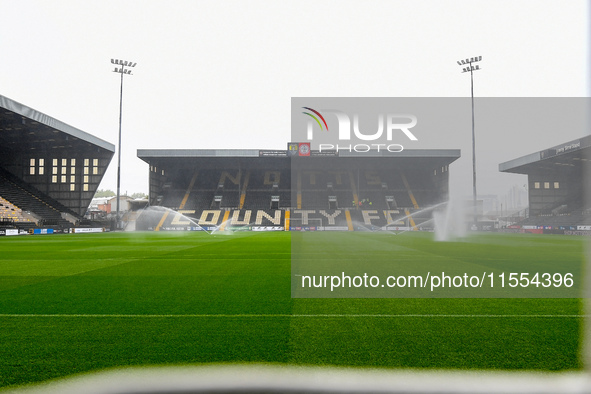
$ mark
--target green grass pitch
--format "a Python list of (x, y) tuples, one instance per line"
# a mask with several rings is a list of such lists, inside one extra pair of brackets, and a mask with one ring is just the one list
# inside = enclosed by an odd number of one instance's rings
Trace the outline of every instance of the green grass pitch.
[[(211, 236), (204, 233), (120, 233), (16, 237), (0, 238), (0, 387), (40, 381), (75, 373), (122, 366), (218, 363), (272, 363), (296, 365), (325, 365), (362, 367), (545, 370), (569, 370), (582, 368), (578, 356), (582, 323), (580, 299), (292, 299), (290, 293), (290, 233), (244, 233)], [(522, 251), (513, 258), (556, 264), (582, 264), (584, 240), (577, 237), (491, 234), (471, 236), (470, 242), (435, 244), (429, 233), (407, 233), (397, 236), (361, 233), (310, 234), (334, 256), (330, 243), (337, 237), (349, 244), (373, 242), (390, 243), (416, 251), (416, 258), (437, 254), (447, 257), (461, 255), (491, 259), (497, 255), (507, 260), (507, 247)], [(464, 317), (434, 317), (433, 315), (464, 315)]]

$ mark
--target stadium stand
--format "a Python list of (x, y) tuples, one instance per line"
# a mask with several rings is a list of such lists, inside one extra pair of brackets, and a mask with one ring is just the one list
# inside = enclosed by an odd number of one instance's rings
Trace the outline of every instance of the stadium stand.
[[(12, 226), (23, 229), (29, 229), (34, 227), (51, 228), (62, 230), (86, 223), (83, 217), (114, 153), (114, 146), (93, 136), (10, 99), (0, 96), (0, 194), (5, 208), (0, 219), (6, 222), (10, 221)], [(8, 213), (7, 209), (15, 212), (16, 216)]]
[(591, 226), (591, 209), (588, 205), (589, 200), (585, 199), (586, 187), (589, 183), (583, 180), (591, 174), (591, 135), (571, 141), (503, 163), (499, 164), (499, 171), (528, 175), (528, 192), (529, 204), (528, 217), (512, 225), (512, 227), (537, 227), (551, 230), (558, 229), (577, 229), (581, 226)]
[(150, 165), (150, 206), (167, 208), (149, 222), (144, 215), (138, 228), (152, 230), (169, 230), (200, 226), (206, 229), (229, 227), (277, 229), (294, 229), (373, 230), (390, 226), (414, 228), (431, 220), (431, 213), (417, 214), (424, 208), (446, 201), (448, 192), (448, 165), (459, 157), (459, 150), (431, 150), (407, 151), (403, 153), (375, 152), (365, 156), (346, 152), (318, 156), (313, 150), (311, 158), (291, 157), (284, 151), (234, 150), (138, 150), (138, 157)]

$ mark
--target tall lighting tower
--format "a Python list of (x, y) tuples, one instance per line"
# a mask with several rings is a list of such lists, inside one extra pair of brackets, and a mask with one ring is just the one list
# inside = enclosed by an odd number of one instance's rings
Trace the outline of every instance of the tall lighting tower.
[(474, 223), (476, 226), (478, 221), (477, 216), (477, 199), (476, 176), (476, 164), (475, 141), (475, 132), (474, 109), (474, 91), (473, 72), (482, 69), (477, 65), (471, 65), (474, 63), (478, 62), (482, 60), (482, 56), (474, 57), (457, 61), (458, 65), (463, 66), (462, 73), (466, 73), (469, 72), (471, 76), (471, 97), (472, 119), (472, 153), (473, 175), (473, 217)]
[(131, 75), (131, 71), (129, 68), (135, 67), (137, 63), (130, 62), (117, 59), (111, 59), (111, 63), (116, 65), (113, 71), (121, 74), (120, 95), (120, 108), (119, 125), (118, 148), (118, 158), (117, 181), (117, 192), (116, 215), (116, 228), (119, 229), (121, 228), (120, 217), (120, 184), (121, 162), (121, 135), (122, 113), (123, 82), (123, 76), (127, 74), (127, 75)]

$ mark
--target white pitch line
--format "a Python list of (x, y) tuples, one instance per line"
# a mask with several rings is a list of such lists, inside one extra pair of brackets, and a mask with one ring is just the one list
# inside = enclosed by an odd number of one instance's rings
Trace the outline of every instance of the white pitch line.
[(505, 314), (488, 314), (484, 315), (472, 314), (0, 314), (0, 318), (32, 317), (81, 318), (256, 318), (279, 317), (286, 318), (290, 317), (299, 318), (299, 317), (306, 318), (584, 318), (591, 317), (591, 315), (563, 315), (555, 314), (533, 315)]

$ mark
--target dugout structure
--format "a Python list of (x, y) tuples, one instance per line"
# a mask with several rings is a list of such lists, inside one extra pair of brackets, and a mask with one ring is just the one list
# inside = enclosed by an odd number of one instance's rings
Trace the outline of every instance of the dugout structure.
[(523, 226), (539, 226), (550, 229), (582, 230), (576, 227), (591, 227), (591, 207), (587, 197), (589, 184), (588, 180), (591, 173), (591, 135), (581, 138), (499, 164), (499, 171), (528, 175), (529, 218), (519, 224)]
[(149, 165), (150, 205), (165, 207), (170, 209), (150, 224), (145, 223), (136, 228), (151, 230), (172, 230), (193, 227), (197, 224), (207, 229), (225, 228), (257, 230), (374, 230), (392, 227), (405, 228), (419, 226), (417, 217), (406, 218), (411, 214), (447, 201), (448, 197), (449, 165), (460, 156), (460, 150), (406, 150), (402, 152), (373, 151), (367, 152), (310, 152), (309, 156), (290, 155), (289, 150), (138, 150), (138, 157)]
[(6, 97), (0, 96), (0, 183), (1, 213), (0, 218), (3, 222), (21, 226), (48, 226), (70, 227), (81, 220), (115, 152), (114, 145)]

